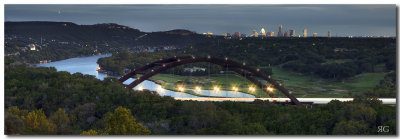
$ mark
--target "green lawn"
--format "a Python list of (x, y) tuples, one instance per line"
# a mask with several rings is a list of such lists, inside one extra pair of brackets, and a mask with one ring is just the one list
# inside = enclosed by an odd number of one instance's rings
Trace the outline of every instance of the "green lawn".
[[(158, 84), (162, 84), (163, 88), (169, 89), (172, 90), (177, 90), (176, 87), (178, 84), (183, 85), (187, 88), (195, 88), (195, 86), (201, 86), (202, 89), (205, 89), (212, 90), (214, 86), (218, 86), (222, 90), (232, 90), (233, 85), (234, 86), (238, 87), (240, 92), (243, 92), (254, 95), (257, 97), (270, 97), (260, 89), (258, 87), (255, 92), (252, 92), (248, 91), (249, 86), (253, 86), (253, 84), (249, 81), (242, 77), (234, 74), (216, 74), (210, 75), (210, 79), (206, 76), (183, 76), (167, 74), (158, 74), (150, 78)], [(189, 81), (190, 79), (190, 82), (180, 83), (176, 83), (179, 81)]]
[(382, 80), (386, 73), (382, 72), (376, 73), (364, 73), (356, 76), (347, 80), (340, 81), (324, 79), (316, 76), (304, 75), (290, 71), (288, 71), (278, 67), (273, 67), (273, 73), (272, 78), (277, 80), (284, 84), (287, 89), (291, 91), (297, 97), (346, 97), (350, 93), (355, 94), (360, 93), (364, 93), (372, 89), (377, 85), (378, 85), (380, 80)]
[[(285, 70), (279, 67), (272, 67), (273, 73), (272, 78), (283, 84), (291, 93), (297, 97), (347, 97), (351, 94), (364, 93), (372, 89), (382, 80), (386, 73), (382, 72), (372, 73), (364, 73), (343, 81), (323, 79), (317, 76), (308, 75), (304, 75), (300, 73)], [(150, 79), (162, 85), (165, 89), (176, 90), (177, 81), (182, 81), (186, 88), (195, 88), (195, 86), (200, 86), (204, 89), (211, 89), (215, 86), (219, 86), (223, 90), (231, 90), (232, 86), (237, 86), (241, 89), (239, 91), (255, 95), (257, 97), (270, 97), (259, 88), (254, 92), (249, 92), (247, 88), (253, 84), (244, 78), (234, 74), (216, 74), (210, 75), (210, 79), (206, 76), (183, 76), (167, 74), (157, 74)], [(286, 97), (281, 93), (274, 91), (280, 97)], [(191, 92), (187, 92), (192, 94)]]

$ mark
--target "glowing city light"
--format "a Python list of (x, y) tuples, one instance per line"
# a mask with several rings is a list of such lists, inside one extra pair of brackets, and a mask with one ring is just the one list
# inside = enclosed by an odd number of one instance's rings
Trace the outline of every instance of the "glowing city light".
[(97, 67), (96, 70), (97, 71), (101, 70), (101, 67)]
[(235, 92), (238, 92), (239, 89), (235, 86), (233, 88), (232, 86), (232, 90)]
[(201, 87), (197, 86), (195, 88), (196, 93), (197, 92), (201, 92)]
[(182, 86), (178, 86), (177, 88), (179, 92), (184, 92), (185, 90), (186, 89)]
[(215, 92), (220, 92), (220, 88), (216, 86), (213, 88), (214, 93)]

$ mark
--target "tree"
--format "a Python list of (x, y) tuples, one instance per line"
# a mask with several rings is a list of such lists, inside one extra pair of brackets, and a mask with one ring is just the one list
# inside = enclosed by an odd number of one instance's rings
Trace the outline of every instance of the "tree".
[(88, 131), (84, 131), (80, 134), (83, 135), (100, 135), (100, 133), (95, 130), (92, 129)]
[(50, 122), (55, 124), (57, 127), (57, 133), (59, 134), (63, 134), (68, 133), (70, 129), (69, 130), (70, 123), (69, 118), (67, 114), (64, 109), (59, 108), (58, 111), (57, 111), (49, 118)]
[(40, 110), (35, 110), (31, 112), (29, 112), (25, 119), (24, 119), (26, 127), (27, 133), (30, 134), (51, 134), (55, 131), (56, 127), (57, 126), (53, 124), (48, 121), (47, 118), (42, 109), (38, 109)]
[(89, 128), (93, 123), (94, 125), (95, 117), (96, 104), (92, 103), (86, 103), (82, 105), (80, 105), (71, 111), (70, 115), (71, 123), (73, 124), (77, 124), (84, 128)]
[(11, 106), (13, 107), (9, 107), (7, 110), (7, 113), (15, 115), (20, 117), (21, 118), (25, 117), (28, 113), (28, 111), (26, 110), (19, 110), (18, 106)]
[(367, 126), (363, 121), (351, 121), (353, 120), (346, 121), (344, 120), (336, 124), (333, 130), (332, 134), (341, 135), (354, 135), (359, 134), (357, 135), (363, 134), (365, 133), (368, 127)]
[(119, 107), (115, 109), (114, 113), (108, 115), (105, 119), (105, 133), (107, 133), (111, 135), (141, 135), (150, 134), (150, 131), (145, 127), (141, 124), (135, 122), (136, 119), (132, 115), (130, 110), (122, 107), (123, 106), (119, 106)]
[(21, 134), (23, 129), (24, 129), (24, 125), (25, 126), (23, 122), (19, 116), (12, 114), (6, 114), (5, 119), (5, 134), (8, 135)]

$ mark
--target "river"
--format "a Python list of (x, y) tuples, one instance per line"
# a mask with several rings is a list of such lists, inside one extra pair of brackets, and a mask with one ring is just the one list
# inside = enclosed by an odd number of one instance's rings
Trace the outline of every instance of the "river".
[[(84, 57), (80, 57), (72, 58), (64, 60), (56, 61), (49, 63), (41, 64), (37, 64), (38, 67), (55, 67), (59, 71), (66, 71), (72, 74), (78, 72), (85, 74), (94, 75), (98, 79), (102, 80), (106, 77), (111, 77), (107, 75), (99, 72), (95, 70), (98, 66), (97, 61), (99, 58), (112, 56), (110, 54), (106, 54), (104, 55), (100, 55)], [(179, 98), (195, 98), (200, 97), (190, 94), (163, 89), (160, 85), (148, 80), (146, 80), (134, 88), (135, 90), (146, 89), (151, 91), (155, 91), (161, 96), (169, 96)], [(227, 97), (253, 98), (255, 98), (255, 96), (248, 94), (240, 92), (228, 91), (221, 90), (220, 92), (215, 92), (211, 90), (200, 90), (199, 94), (208, 96)], [(132, 78), (124, 82), (124, 84), (128, 84), (135, 80)]]

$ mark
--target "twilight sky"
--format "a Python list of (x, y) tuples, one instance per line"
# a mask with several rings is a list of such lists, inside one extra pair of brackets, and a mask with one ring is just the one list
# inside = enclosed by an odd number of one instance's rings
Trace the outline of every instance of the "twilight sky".
[(186, 29), (200, 33), (211, 31), (216, 34), (231, 33), (238, 31), (250, 35), (253, 29), (259, 32), (263, 27), (267, 32), (273, 31), (277, 34), (279, 25), (283, 24), (283, 30), (296, 29), (296, 35), (300, 35), (305, 27), (308, 31), (309, 37), (314, 31), (320, 36), (327, 36), (327, 32), (331, 31), (333, 36), (396, 36), (396, 5), (261, 5), (156, 5), (15, 5), (5, 4), (5, 21), (65, 21), (80, 24), (115, 23), (139, 29), (146, 32), (159, 31), (164, 31), (174, 29)]

